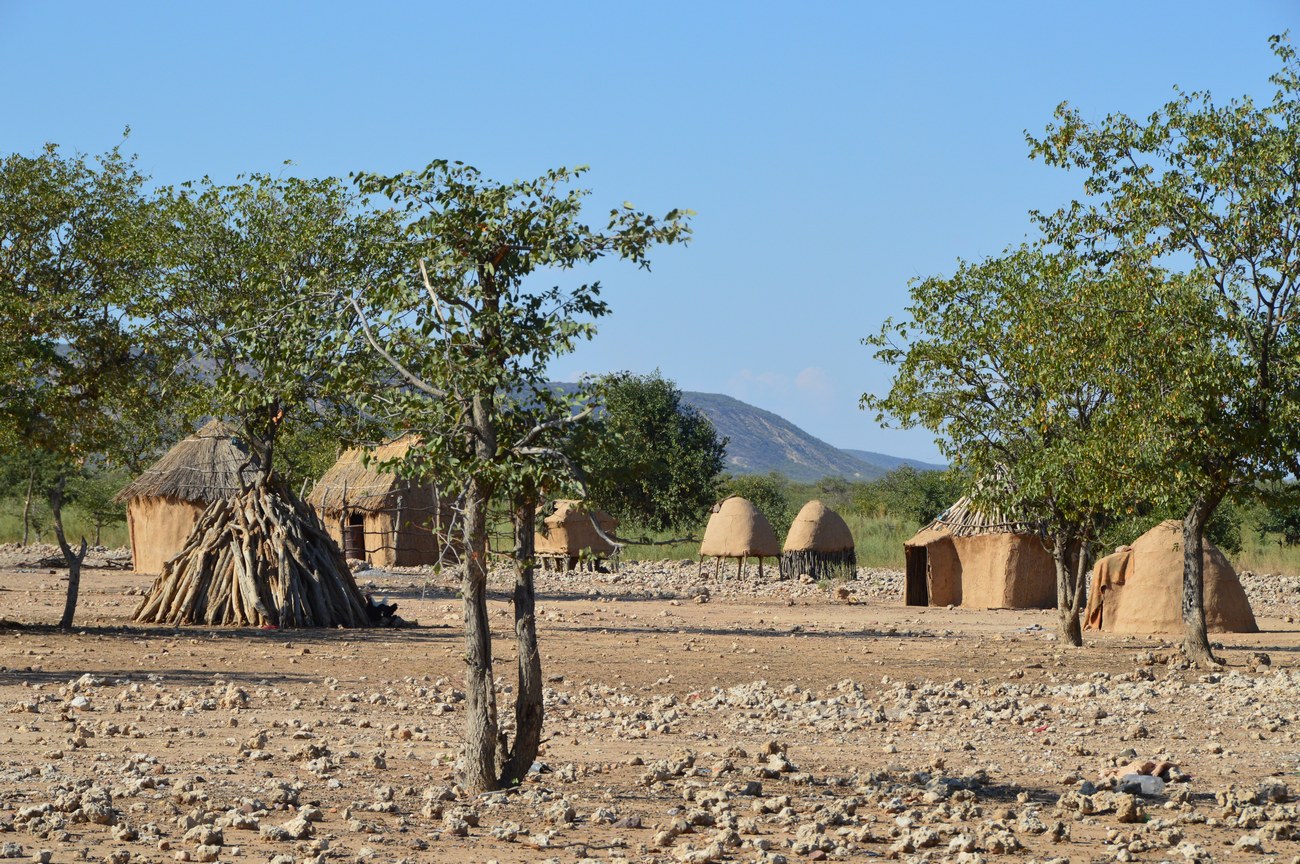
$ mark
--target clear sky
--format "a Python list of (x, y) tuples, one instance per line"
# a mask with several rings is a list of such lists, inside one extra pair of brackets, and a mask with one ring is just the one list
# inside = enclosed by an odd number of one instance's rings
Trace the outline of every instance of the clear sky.
[(627, 199), (652, 212), (685, 206), (698, 211), (692, 246), (660, 252), (650, 275), (606, 265), (599, 272), (614, 310), (593, 342), (551, 370), (557, 380), (588, 372), (659, 369), (684, 389), (726, 393), (781, 414), (832, 444), (921, 458), (938, 455), (928, 433), (884, 430), (856, 406), (863, 391), (885, 389), (890, 375), (858, 341), (905, 308), (909, 279), (951, 271), (956, 259), (990, 256), (1027, 235), (1029, 208), (1053, 208), (1073, 195), (1078, 179), (1028, 160), (1024, 131), (1040, 131), (1065, 99), (1095, 118), (1116, 109), (1144, 115), (1171, 96), (1174, 83), (1221, 97), (1269, 93), (1268, 34), (1300, 28), (1300, 6), (1290, 0), (1066, 3), (677, 2), (361, 3), (222, 2), (85, 3), (0, 0), (0, 149), (32, 153), (47, 140), (92, 154), (112, 147), (130, 125), (128, 148), (159, 183), (279, 169), (287, 158), (308, 175), (415, 169), (435, 158), (461, 159), (500, 179), (526, 178), (555, 165), (590, 164), (593, 219)]

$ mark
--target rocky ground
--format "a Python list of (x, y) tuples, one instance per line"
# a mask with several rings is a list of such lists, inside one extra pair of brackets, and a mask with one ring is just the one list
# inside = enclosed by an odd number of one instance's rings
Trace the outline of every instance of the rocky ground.
[[(518, 790), (473, 797), (457, 787), (455, 765), (465, 717), (460, 682), (460, 608), (450, 574), (362, 572), (363, 585), (393, 602), (412, 626), (370, 631), (222, 631), (131, 626), (128, 619), (151, 578), (113, 569), (86, 573), (76, 634), (53, 631), (62, 603), (62, 570), (39, 564), (44, 552), (3, 548), (0, 557), (0, 732), (0, 856), (32, 860), (178, 861), (788, 861), (883, 858), (936, 861), (1300, 861), (1300, 661), (1300, 580), (1244, 574), (1263, 633), (1216, 637), (1228, 666), (1212, 674), (1188, 668), (1168, 640), (1089, 635), (1084, 650), (1062, 648), (1053, 637), (1051, 613), (904, 608), (899, 573), (865, 570), (845, 584), (759, 582), (754, 571), (718, 582), (692, 564), (637, 564), (615, 573), (541, 574), (539, 607), (549, 735), (535, 772)], [(503, 715), (508, 717), (514, 658), (504, 572), (492, 608)]]

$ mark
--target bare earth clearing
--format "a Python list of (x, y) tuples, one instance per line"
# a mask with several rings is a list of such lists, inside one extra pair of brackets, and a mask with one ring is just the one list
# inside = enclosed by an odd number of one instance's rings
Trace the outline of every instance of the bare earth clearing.
[[(85, 575), (76, 635), (50, 629), (61, 608), (64, 572), (15, 566), (38, 556), (9, 549), (0, 552), (0, 726), (0, 857), (61, 861), (627, 861), (982, 860), (1293, 861), (1300, 855), (1300, 631), (1300, 584), (1295, 579), (1244, 577), (1263, 633), (1218, 637), (1227, 668), (1213, 675), (1185, 668), (1163, 640), (1088, 635), (1086, 650), (1062, 650), (1052, 637), (1053, 613), (906, 608), (898, 599), (898, 575), (875, 570), (830, 589), (813, 584), (698, 579), (694, 564), (627, 564), (620, 573), (539, 574), (540, 635), (547, 690), (548, 735), (539, 770), (519, 790), (468, 798), (455, 785), (455, 761), (462, 732), (460, 607), (450, 576), (414, 573), (359, 573), (418, 627), (361, 631), (223, 631), (130, 626), (129, 617), (151, 577), (94, 569)], [(1175, 781), (1151, 799), (1113, 792), (1103, 773), (1134, 758), (1173, 761)], [(513, 638), (504, 571), (494, 580), (498, 686), (508, 691), (514, 679)]]

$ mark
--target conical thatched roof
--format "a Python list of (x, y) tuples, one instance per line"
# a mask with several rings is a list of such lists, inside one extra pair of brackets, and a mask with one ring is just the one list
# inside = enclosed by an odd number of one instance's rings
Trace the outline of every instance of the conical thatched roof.
[(239, 432), (219, 420), (212, 420), (195, 433), (178, 443), (153, 465), (117, 494), (114, 500), (120, 503), (137, 498), (169, 498), (198, 503), (205, 503), (238, 495), (242, 489), (239, 480), (240, 467), (247, 465), (242, 472), (246, 483), (251, 481), (255, 470), (249, 453), (239, 442)]
[(1038, 523), (1011, 518), (994, 508), (977, 508), (969, 496), (964, 496), (937, 517), (928, 525), (922, 528), (909, 544), (915, 544), (916, 539), (935, 534), (949, 534), (955, 536), (975, 536), (985, 534), (1039, 534), (1041, 527)]
[(706, 527), (700, 551), (700, 556), (733, 557), (777, 557), (780, 553), (780, 547), (773, 529), (767, 519), (749, 500), (733, 495), (715, 506)]
[(369, 463), (365, 463), (366, 449), (355, 448), (345, 451), (339, 459), (317, 482), (307, 499), (320, 513), (337, 512), (346, 507), (351, 510), (376, 511), (396, 507), (400, 498), (405, 497), (422, 484), (379, 469), (380, 463), (404, 456), (415, 442), (413, 436), (405, 436), (369, 449)]
[(842, 517), (818, 500), (811, 500), (805, 504), (793, 521), (787, 536), (783, 551), (809, 551), (827, 554), (852, 550), (855, 544), (850, 530)]

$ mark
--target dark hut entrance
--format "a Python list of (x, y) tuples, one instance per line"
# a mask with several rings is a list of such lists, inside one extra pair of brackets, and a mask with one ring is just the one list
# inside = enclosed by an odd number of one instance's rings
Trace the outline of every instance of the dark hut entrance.
[(911, 606), (929, 606), (928, 587), (928, 554), (925, 546), (905, 547), (906, 570), (905, 575), (905, 604)]
[(343, 550), (345, 558), (352, 559), (366, 559), (365, 532), (365, 519), (364, 514), (349, 514), (344, 535)]

